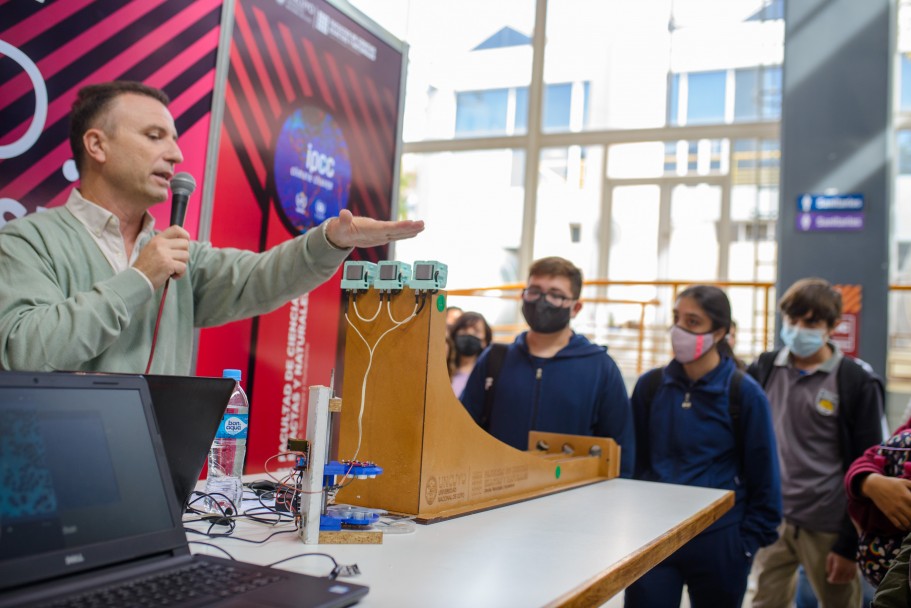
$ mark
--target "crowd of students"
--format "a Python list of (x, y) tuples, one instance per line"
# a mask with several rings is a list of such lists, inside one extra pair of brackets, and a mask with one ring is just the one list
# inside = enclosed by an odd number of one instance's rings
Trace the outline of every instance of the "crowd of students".
[(621, 475), (642, 480), (725, 489), (735, 492), (735, 507), (625, 590), (624, 605), (629, 608), (679, 606), (684, 587), (693, 607), (741, 607), (751, 571), (756, 583), (753, 607), (808, 605), (858, 607), (871, 600), (863, 590), (875, 590), (871, 606), (911, 606), (908, 565), (911, 558), (911, 467), (911, 419), (886, 440), (883, 381), (863, 362), (844, 354), (830, 338), (841, 318), (841, 294), (822, 278), (800, 279), (779, 300), (782, 348), (762, 354), (749, 365), (733, 354), (731, 305), (724, 291), (711, 285), (693, 285), (676, 296), (669, 339), (675, 356), (667, 365), (641, 375), (629, 399), (618, 368), (605, 349), (571, 330), (570, 321), (581, 310), (582, 271), (563, 258), (545, 258), (532, 264), (521, 305), (529, 328), (508, 345), (491, 345), (490, 327), (478, 313), (466, 313), (449, 329), (455, 364), (451, 366), (454, 390), (476, 422), (501, 440), (524, 450), (528, 430), (609, 436), (621, 445)]

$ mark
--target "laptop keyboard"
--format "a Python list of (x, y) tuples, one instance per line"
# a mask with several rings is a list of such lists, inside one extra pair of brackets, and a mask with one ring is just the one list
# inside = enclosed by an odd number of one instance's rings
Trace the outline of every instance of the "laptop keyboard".
[(178, 606), (185, 603), (194, 604), (206, 599), (226, 598), (285, 579), (278, 571), (252, 571), (214, 563), (191, 563), (184, 568), (134, 580), (122, 584), (105, 587), (43, 605), (49, 608), (70, 608), (170, 606)]

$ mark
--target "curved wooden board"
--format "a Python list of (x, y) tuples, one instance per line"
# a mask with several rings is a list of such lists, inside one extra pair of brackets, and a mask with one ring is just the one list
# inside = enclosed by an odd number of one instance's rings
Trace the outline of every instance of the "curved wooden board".
[[(567, 440), (581, 447), (573, 458), (550, 458), (515, 449), (490, 436), (474, 422), (452, 391), (446, 366), (445, 317), (445, 293), (419, 294), (407, 288), (400, 294), (382, 298), (373, 288), (348, 304), (345, 355), (343, 408), (339, 437), (339, 458), (369, 460), (383, 467), (385, 472), (375, 479), (356, 481), (339, 491), (337, 501), (411, 515), (429, 522), (498, 506), (617, 476), (619, 469), (619, 447), (611, 439), (556, 435), (552, 442), (557, 450)], [(589, 457), (589, 445), (598, 441), (602, 454)]]

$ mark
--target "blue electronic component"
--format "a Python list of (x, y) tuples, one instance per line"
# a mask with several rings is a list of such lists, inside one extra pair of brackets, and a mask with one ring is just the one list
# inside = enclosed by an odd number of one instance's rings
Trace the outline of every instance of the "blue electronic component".
[(378, 475), (382, 474), (383, 469), (375, 464), (370, 462), (362, 462), (358, 461), (352, 462), (346, 461), (342, 462), (336, 461), (331, 461), (325, 465), (323, 473), (326, 481), (331, 485), (331, 480), (326, 480), (326, 478), (346, 475), (350, 478), (364, 479), (369, 478), (374, 478)]
[(374, 283), (374, 287), (379, 290), (401, 290), (409, 280), (411, 276), (411, 267), (407, 264), (403, 262), (386, 260), (378, 262), (378, 273)]
[(434, 291), (446, 288), (448, 269), (447, 265), (441, 262), (428, 260), (429, 261), (415, 261), (413, 265), (413, 270), (411, 278), (408, 282), (408, 286), (415, 290), (425, 290)]
[[(340, 530), (344, 526), (356, 528), (364, 528), (368, 527), (379, 519), (380, 513), (371, 509), (341, 505), (328, 506), (325, 513), (320, 516), (320, 530)], [(341, 482), (346, 477), (350, 479), (355, 478), (359, 479), (374, 478), (383, 472), (382, 468), (371, 462), (355, 461), (332, 461), (325, 464), (323, 472), (323, 486), (332, 487)]]
[(339, 530), (343, 525), (351, 528), (366, 528), (380, 519), (380, 513), (374, 510), (365, 508), (342, 505), (329, 506), (325, 515), (321, 515), (320, 522), (320, 530)]
[(341, 286), (343, 290), (352, 290), (357, 291), (364, 290), (368, 290), (372, 287), (377, 276), (377, 265), (371, 262), (363, 261), (346, 261), (344, 265)]

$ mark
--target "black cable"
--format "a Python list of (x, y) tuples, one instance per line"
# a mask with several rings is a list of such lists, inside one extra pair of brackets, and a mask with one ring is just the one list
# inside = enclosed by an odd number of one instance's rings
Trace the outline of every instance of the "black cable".
[(331, 560), (334, 566), (338, 566), (338, 562), (330, 554), (318, 552), (313, 552), (309, 553), (303, 553), (288, 557), (266, 565), (266, 567), (273, 567), (279, 564), (299, 558), (303, 557), (316, 556), (320, 556), (325, 557)]
[(261, 540), (254, 540), (240, 536), (233, 536), (234, 529), (233, 525), (230, 532), (218, 533), (220, 532), (205, 532), (184, 526), (184, 532), (195, 534), (209, 538), (224, 538), (229, 536), (233, 539), (253, 545), (260, 545), (269, 540), (277, 536), (284, 534), (297, 534), (297, 529), (291, 530), (280, 530), (271, 534)]
[(228, 552), (224, 549), (214, 544), (203, 541), (188, 541), (188, 544), (196, 544), (205, 546), (210, 547), (216, 549), (226, 555), (230, 560), (237, 561), (235, 557), (234, 557)]

